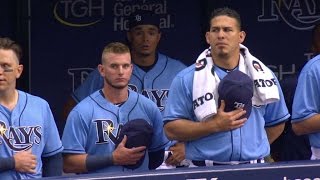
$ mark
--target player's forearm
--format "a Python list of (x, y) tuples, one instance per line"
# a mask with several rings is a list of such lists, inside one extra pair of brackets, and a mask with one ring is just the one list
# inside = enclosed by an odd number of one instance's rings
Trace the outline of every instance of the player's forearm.
[(112, 154), (102, 155), (97, 155), (79, 154), (66, 154), (68, 155), (64, 155), (64, 166), (63, 168), (65, 173), (83, 173), (87, 172), (92, 171), (114, 165), (113, 162)]
[(297, 122), (292, 123), (292, 128), (295, 133), (295, 134), (300, 135), (308, 134), (313, 133), (320, 132), (320, 114), (317, 114), (305, 120)]
[(209, 123), (205, 121), (201, 122), (196, 122), (184, 119), (176, 119), (178, 120), (171, 121), (165, 124), (164, 128), (167, 136), (169, 140), (188, 141), (195, 140), (202, 137), (207, 136), (212, 133), (216, 131), (216, 126), (215, 128), (214, 123)]
[(272, 144), (281, 134), (283, 132), (285, 123), (282, 123), (271, 127), (267, 127), (265, 128), (269, 142), (269, 144)]
[(63, 154), (63, 171), (67, 173), (82, 173), (87, 172), (86, 165), (86, 160), (87, 154)]

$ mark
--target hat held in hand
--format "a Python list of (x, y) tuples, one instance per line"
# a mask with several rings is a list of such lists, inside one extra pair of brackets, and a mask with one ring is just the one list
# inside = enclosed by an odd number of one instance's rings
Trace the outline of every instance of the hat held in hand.
[(246, 112), (246, 113), (242, 118), (244, 117), (249, 118), (251, 111), (252, 107), (253, 87), (253, 81), (249, 76), (242, 72), (238, 70), (236, 70), (229, 72), (220, 82), (218, 87), (219, 101), (218, 99), (219, 106), (220, 108), (221, 100), (225, 100), (225, 111), (227, 112), (232, 111), (239, 108), (243, 108)]
[[(151, 145), (153, 133), (153, 129), (151, 125), (145, 120), (141, 119), (135, 119), (127, 122), (122, 128), (117, 140), (117, 144), (116, 147), (123, 139), (125, 134), (127, 137), (127, 141), (125, 145), (126, 148), (130, 148), (144, 146), (147, 148)], [(131, 169), (135, 169), (139, 167), (143, 162), (144, 160), (144, 156), (134, 165), (127, 165), (124, 167)]]

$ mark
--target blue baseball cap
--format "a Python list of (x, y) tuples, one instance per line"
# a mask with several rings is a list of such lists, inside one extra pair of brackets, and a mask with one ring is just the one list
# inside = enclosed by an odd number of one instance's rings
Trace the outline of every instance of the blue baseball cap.
[(143, 10), (142, 9), (138, 10), (134, 11), (129, 18), (129, 29), (131, 29), (139, 25), (153, 25), (159, 28), (160, 20), (160, 18), (155, 14), (151, 11), (147, 10)]
[[(125, 134), (127, 137), (127, 141), (125, 146), (126, 148), (130, 148), (142, 146), (146, 146), (147, 148), (151, 145), (153, 133), (153, 129), (152, 127), (146, 120), (142, 119), (135, 119), (127, 122), (122, 128), (120, 133), (118, 137), (116, 146), (121, 142)], [(134, 169), (138, 168), (142, 164), (144, 160), (144, 156), (134, 165), (126, 165), (125, 167), (129, 169)]]
[(228, 112), (234, 110), (238, 108), (243, 108), (246, 112), (246, 113), (243, 117), (249, 118), (251, 111), (252, 107), (253, 87), (253, 80), (246, 74), (238, 70), (236, 70), (229, 72), (220, 82), (218, 88), (219, 99), (218, 102), (220, 108), (221, 99), (225, 101), (225, 111)]

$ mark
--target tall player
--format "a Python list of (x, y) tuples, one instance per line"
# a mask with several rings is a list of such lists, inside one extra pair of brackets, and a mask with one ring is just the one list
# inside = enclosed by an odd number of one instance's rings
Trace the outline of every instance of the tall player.
[[(64, 147), (64, 168), (65, 172), (74, 173), (84, 173), (125, 171), (132, 170), (127, 165), (136, 165), (142, 158), (142, 164), (134, 170), (144, 170), (153, 169), (157, 167), (162, 163), (164, 150), (167, 140), (164, 135), (162, 125), (162, 116), (156, 105), (152, 101), (128, 88), (128, 84), (133, 70), (129, 48), (123, 43), (109, 43), (103, 50), (101, 64), (99, 64), (98, 69), (104, 80), (104, 86), (77, 104), (73, 110), (69, 114), (63, 134), (62, 140)], [(118, 146), (117, 140), (123, 126), (130, 121), (135, 119), (142, 119), (151, 125), (153, 133), (150, 147), (140, 146), (132, 148), (126, 148), (127, 137), (124, 138)], [(139, 127), (131, 127), (133, 129)]]
[[(127, 33), (127, 37), (131, 50), (131, 55), (134, 68), (129, 84), (129, 88), (132, 90), (142, 94), (153, 101), (158, 107), (161, 112), (164, 112), (166, 102), (169, 92), (169, 88), (173, 79), (177, 73), (186, 67), (184, 64), (177, 60), (171, 58), (156, 51), (161, 38), (161, 34), (159, 26), (159, 17), (153, 14), (150, 11), (138, 10), (129, 18), (129, 30)], [(65, 109), (64, 116), (66, 117), (69, 112), (74, 105), (95, 91), (103, 87), (103, 79), (100, 75), (97, 69), (90, 74), (80, 87), (78, 87), (72, 95), (73, 98), (69, 100)], [(169, 158), (167, 162), (173, 165), (178, 164), (183, 159), (184, 155), (180, 156), (178, 155), (182, 153), (174, 153), (174, 155)], [(182, 145), (178, 145), (172, 148), (173, 151), (178, 151), (178, 147), (183, 147)]]
[[(320, 68), (320, 21), (315, 25), (312, 32), (312, 50), (314, 53), (314, 57), (310, 60), (307, 63), (303, 68), (299, 76), (297, 86), (294, 97), (292, 109), (292, 128), (294, 132), (298, 135), (308, 134), (310, 142), (311, 148), (311, 160), (320, 159), (320, 125), (319, 121), (320, 115), (320, 100), (319, 96), (320, 88), (320, 72), (319, 74)], [(294, 141), (294, 139), (291, 140)]]
[[(189, 142), (186, 145), (186, 158), (192, 160), (194, 165), (198, 166), (202, 166), (218, 164), (235, 164), (255, 162), (263, 162), (263, 158), (269, 155), (270, 148), (269, 143), (272, 143), (281, 133), (284, 127), (284, 123), (289, 116), (287, 108), (285, 104), (282, 92), (277, 80), (272, 71), (251, 55), (246, 47), (240, 44), (244, 41), (246, 33), (241, 30), (241, 24), (240, 15), (234, 10), (227, 8), (221, 8), (215, 10), (209, 20), (209, 30), (206, 34), (206, 39), (210, 47), (201, 54), (195, 64), (180, 72), (173, 81), (171, 87), (164, 118), (165, 126), (164, 124), (165, 132), (169, 139)], [(222, 101), (219, 107), (219, 95), (229, 93), (233, 86), (226, 85), (226, 89), (218, 90), (219, 83), (231, 72), (237, 70), (242, 71), (255, 82), (254, 95), (251, 102), (254, 106), (246, 111), (240, 108), (242, 104), (235, 101), (235, 104), (238, 108), (232, 111), (227, 112), (226, 104)], [(240, 97), (245, 98), (236, 88), (236, 94), (227, 94), (224, 98)], [(248, 117), (242, 117), (245, 113)], [(267, 81), (268, 85), (264, 85)]]
[(20, 76), (23, 70), (23, 65), (20, 64), (22, 53), (21, 47), (13, 41), (8, 38), (0, 38), (0, 175), (1, 179), (24, 179), (39, 178), (47, 176), (58, 176), (62, 174), (62, 159), (61, 152), (63, 148), (54, 119), (49, 106), (45, 100), (16, 89), (16, 81)]

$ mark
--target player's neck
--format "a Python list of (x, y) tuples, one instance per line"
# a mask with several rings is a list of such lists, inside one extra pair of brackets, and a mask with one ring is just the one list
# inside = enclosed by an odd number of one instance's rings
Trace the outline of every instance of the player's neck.
[(155, 53), (149, 54), (151, 55), (146, 55), (134, 53), (132, 53), (132, 57), (133, 63), (137, 64), (139, 66), (149, 66), (153, 65), (155, 61), (156, 55)]
[(234, 54), (236, 55), (227, 56), (229, 55), (223, 56), (218, 56), (212, 55), (212, 58), (214, 62), (213, 63), (217, 66), (221, 67), (225, 69), (233, 69), (238, 66), (240, 57), (240, 54)]
[(17, 103), (18, 99), (18, 92), (15, 88), (12, 92), (12, 90), (9, 90), (5, 92), (1, 92), (0, 95), (0, 104), (4, 106), (10, 110), (10, 111), (13, 110)]
[(110, 102), (114, 104), (117, 104), (125, 102), (128, 98), (128, 93), (129, 95), (128, 88), (119, 89), (111, 88), (103, 88), (102, 91), (104, 95), (105, 98)]

